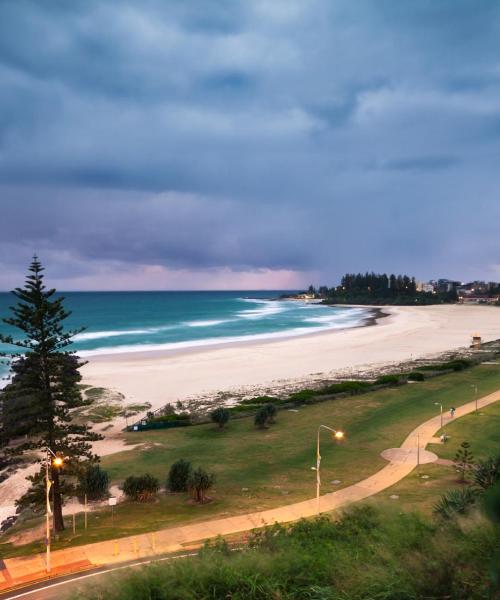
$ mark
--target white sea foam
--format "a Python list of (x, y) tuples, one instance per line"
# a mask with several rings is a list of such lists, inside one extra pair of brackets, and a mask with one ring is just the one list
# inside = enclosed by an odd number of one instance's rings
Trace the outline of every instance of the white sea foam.
[(224, 319), (220, 320), (203, 320), (187, 321), (182, 324), (191, 327), (205, 327), (214, 326), (225, 323), (230, 322), (231, 321), (227, 319)]
[(357, 327), (363, 324), (363, 318), (359, 318), (348, 323), (340, 321), (335, 322), (331, 321), (315, 327), (297, 327), (282, 331), (276, 332), (261, 333), (239, 336), (229, 336), (208, 338), (199, 340), (189, 340), (185, 341), (159, 344), (147, 344), (127, 345), (117, 346), (109, 348), (104, 347), (93, 350), (83, 351), (77, 353), (83, 357), (88, 357), (98, 355), (124, 354), (138, 352), (148, 352), (171, 351), (229, 344), (233, 343), (281, 339), (306, 335), (313, 333), (322, 332), (334, 329), (341, 329), (347, 327)]
[(365, 319), (367, 315), (365, 309), (353, 309), (346, 312), (332, 312), (331, 314), (321, 315), (315, 315), (315, 316), (301, 319), (303, 322), (314, 323), (320, 323), (336, 325), (337, 324), (344, 326), (348, 323), (352, 322), (356, 323), (361, 319)]
[(275, 301), (262, 300), (239, 299), (242, 301), (261, 305), (260, 308), (249, 309), (238, 312), (237, 316), (241, 318), (253, 320), (261, 319), (276, 314), (278, 314), (284, 311), (288, 308), (284, 303)]
[(157, 329), (136, 329), (134, 330), (113, 330), (107, 331), (85, 332), (80, 333), (74, 336), (73, 341), (84, 341), (101, 339), (113, 337), (133, 335), (140, 335), (157, 332)]

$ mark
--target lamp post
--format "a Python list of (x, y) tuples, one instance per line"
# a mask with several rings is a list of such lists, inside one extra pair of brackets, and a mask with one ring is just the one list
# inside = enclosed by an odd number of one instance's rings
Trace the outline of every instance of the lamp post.
[(471, 387), (474, 388), (475, 392), (475, 411), (476, 415), (478, 411), (478, 398), (477, 394), (478, 392), (478, 388), (476, 384), (472, 384)]
[(344, 438), (344, 434), (341, 430), (336, 430), (325, 425), (319, 425), (317, 432), (317, 445), (316, 468), (316, 482), (317, 510), (318, 516), (320, 513), (320, 486), (321, 488), (320, 469), (321, 458), (320, 449), (320, 433), (321, 429), (325, 429), (331, 432), (332, 438), (336, 440), (340, 440)]
[(436, 402), (434, 403), (436, 406), (440, 406), (440, 427), (442, 430), (443, 426), (443, 407), (441, 403)]
[(45, 466), (46, 468), (45, 473), (46, 495), (46, 572), (50, 574), (51, 568), (50, 559), (51, 543), (50, 520), (50, 516), (52, 513), (50, 507), (50, 491), (52, 484), (52, 482), (49, 476), (49, 467), (51, 464), (57, 468), (61, 467), (63, 463), (63, 459), (55, 454), (48, 446), (46, 449)]

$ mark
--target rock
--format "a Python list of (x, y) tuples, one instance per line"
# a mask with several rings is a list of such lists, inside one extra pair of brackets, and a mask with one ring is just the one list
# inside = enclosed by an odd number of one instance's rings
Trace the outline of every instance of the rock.
[(399, 499), (399, 496), (394, 494), (390, 496), (390, 499), (396, 500), (394, 499)]

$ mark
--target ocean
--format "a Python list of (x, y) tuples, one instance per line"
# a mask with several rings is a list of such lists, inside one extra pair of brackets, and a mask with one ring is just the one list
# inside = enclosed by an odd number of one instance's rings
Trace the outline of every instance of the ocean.
[[(71, 292), (63, 293), (66, 308), (72, 312), (65, 323), (67, 329), (77, 329), (85, 326), (85, 331), (76, 335), (72, 347), (82, 358), (99, 354), (108, 354), (155, 350), (178, 350), (231, 342), (289, 337), (320, 331), (358, 326), (370, 315), (369, 310), (361, 308), (329, 307), (300, 301), (280, 300), (281, 291), (236, 291), (232, 292)], [(9, 307), (17, 300), (10, 294), (0, 292), (0, 319), (10, 315)], [(1, 322), (0, 332), (18, 337), (18, 332)], [(8, 364), (0, 364), (0, 376), (5, 383), (8, 371)], [(13, 352), (13, 347), (0, 344), (0, 352)]]

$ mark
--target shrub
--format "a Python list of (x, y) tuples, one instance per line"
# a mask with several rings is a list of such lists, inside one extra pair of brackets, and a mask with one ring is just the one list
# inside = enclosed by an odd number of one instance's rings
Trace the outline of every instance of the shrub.
[(383, 375), (377, 378), (375, 382), (375, 385), (397, 385), (401, 382), (400, 377), (399, 375), (391, 374), (386, 374), (388, 375)]
[(265, 407), (261, 407), (256, 414), (254, 419), (254, 423), (256, 427), (260, 429), (264, 429), (266, 426), (268, 422), (268, 413)]
[(190, 472), (188, 480), (188, 488), (197, 502), (203, 503), (207, 500), (206, 493), (215, 483), (215, 475), (207, 472), (201, 467), (198, 468)]
[(423, 381), (425, 380), (425, 376), (423, 373), (416, 371), (414, 371), (408, 374), (408, 380), (413, 381)]
[(491, 457), (485, 460), (480, 460), (472, 467), (473, 477), (474, 484), (484, 490), (485, 490), (493, 486), (498, 482), (500, 482), (500, 454), (495, 457)]
[(289, 397), (289, 400), (295, 402), (299, 403), (306, 402), (317, 396), (318, 392), (314, 390), (310, 389), (305, 389), (300, 391), (292, 393)]
[(274, 404), (270, 403), (269, 403), (264, 406), (264, 408), (267, 414), (267, 421), (270, 425), (271, 424), (275, 423), (275, 418), (277, 413), (277, 409)]
[(145, 474), (138, 476), (130, 476), (125, 479), (123, 486), (123, 490), (126, 496), (133, 501), (146, 502), (153, 499), (158, 491), (160, 486), (157, 478), (149, 474)]
[(184, 492), (188, 490), (188, 480), (192, 469), (189, 461), (181, 459), (171, 465), (168, 475), (166, 488), (173, 492)]
[(222, 429), (229, 420), (230, 416), (229, 412), (226, 408), (222, 407), (218, 407), (210, 413), (210, 417), (212, 421), (218, 425), (218, 427)]
[(157, 423), (170, 422), (183, 422), (190, 423), (191, 419), (189, 413), (180, 413), (178, 414), (170, 414), (154, 416), (148, 419), (149, 422)]
[(283, 599), (290, 600), (359, 600), (363, 599), (394, 600), (436, 599), (473, 600), (492, 598), (489, 577), (493, 557), (498, 545), (498, 537), (489, 524), (476, 516), (465, 531), (446, 521), (437, 525), (415, 514), (402, 514), (398, 511), (384, 512), (377, 510), (373, 515), (359, 512), (348, 516), (336, 515), (335, 520), (321, 518), (298, 522), (288, 527), (270, 526), (257, 532), (261, 537), (251, 536), (251, 547), (241, 552), (230, 552), (222, 541), (213, 543), (195, 559), (158, 563), (138, 570), (129, 568), (118, 578), (106, 578), (98, 585), (92, 584), (80, 595), (87, 600), (116, 600), (153, 598), (157, 600), (208, 598), (243, 600)]
[(281, 401), (278, 398), (269, 396), (260, 396), (251, 398), (240, 401), (240, 405), (263, 405), (271, 402), (274, 403), (278, 403)]
[(366, 390), (372, 387), (372, 384), (364, 381), (346, 381), (342, 382), (331, 384), (321, 389), (320, 392), (322, 395), (326, 395), (342, 393), (355, 394)]
[(453, 360), (443, 364), (443, 367), (450, 368), (455, 371), (460, 371), (472, 366), (473, 362), (471, 360), (465, 359), (455, 359)]
[(86, 493), (88, 500), (100, 500), (108, 496), (109, 481), (109, 477), (106, 471), (102, 470), (99, 465), (94, 464), (90, 464), (78, 475), (78, 486), (77, 490), (78, 496), (83, 497)]
[(434, 513), (446, 518), (451, 518), (456, 513), (464, 514), (475, 501), (477, 496), (477, 492), (473, 488), (467, 487), (460, 489), (452, 489), (442, 496), (438, 502), (434, 505), (433, 509)]

